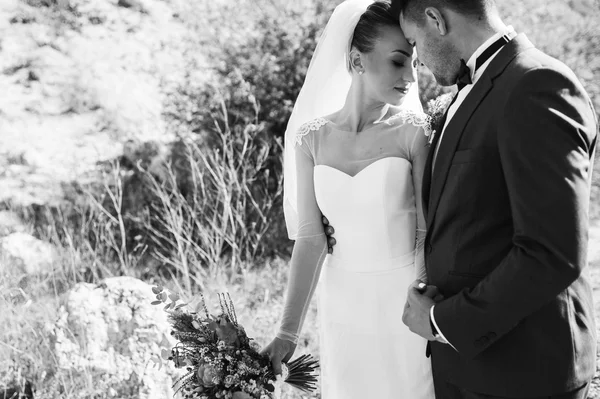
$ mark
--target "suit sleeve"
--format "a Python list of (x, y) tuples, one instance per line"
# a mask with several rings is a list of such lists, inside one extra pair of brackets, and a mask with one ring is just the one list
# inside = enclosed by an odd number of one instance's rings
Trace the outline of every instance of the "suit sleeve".
[(434, 311), (436, 322), (446, 337), (463, 357), (473, 358), (500, 338), (567, 288), (579, 277), (586, 262), (588, 211), (590, 193), (591, 155), (597, 127), (587, 96), (575, 78), (547, 68), (537, 68), (525, 73), (507, 102), (498, 129), (498, 147), (510, 203), (514, 232), (510, 251), (500, 264), (472, 289), (466, 289), (436, 305)]

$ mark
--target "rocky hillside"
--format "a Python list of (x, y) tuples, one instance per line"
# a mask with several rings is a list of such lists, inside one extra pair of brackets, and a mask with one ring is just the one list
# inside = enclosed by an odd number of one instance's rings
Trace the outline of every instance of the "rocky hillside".
[(0, 144), (0, 202), (8, 200), (22, 205), (53, 202), (61, 198), (61, 185), (75, 179), (84, 179), (98, 161), (110, 159), (122, 153), (126, 143), (150, 140), (166, 140), (162, 114), (164, 92), (171, 84), (175, 84), (184, 72), (181, 62), (185, 31), (179, 18), (180, 12), (176, 0), (1, 0), (0, 5)]
[[(234, 272), (223, 267), (217, 251), (213, 267), (203, 268), (186, 241), (181, 205), (169, 190), (157, 191), (171, 208), (159, 209), (172, 224), (158, 225), (161, 238), (172, 236), (181, 259), (149, 259), (139, 230), (126, 231), (121, 212), (113, 213), (122, 197), (106, 205), (80, 194), (88, 204), (69, 213), (55, 206), (43, 220), (35, 220), (37, 205), (57, 205), (76, 182), (98, 181), (99, 165), (123, 155), (129, 160), (138, 158), (139, 142), (171, 142), (164, 112), (174, 92), (185, 106), (175, 109), (181, 123), (189, 125), (200, 96), (182, 96), (186, 84), (207, 87), (209, 49), (226, 52), (251, 76), (264, 69), (271, 73), (260, 76), (270, 79), (284, 68), (270, 59), (279, 57), (282, 42), (288, 50), (311, 46), (288, 46), (288, 32), (276, 29), (256, 16), (267, 13), (277, 26), (293, 26), (279, 22), (288, 0), (72, 0), (0, 0), (0, 310), (0, 395), (21, 390), (29, 397), (45, 399), (171, 398), (171, 370), (152, 370), (147, 360), (158, 353), (168, 327), (162, 311), (149, 305), (150, 284), (165, 283), (192, 295), (191, 282), (217, 291), (228, 282), (247, 331), (261, 343), (269, 342), (281, 311), (288, 259), (237, 265)], [(499, 0), (507, 22), (524, 32), (543, 50), (565, 61), (578, 73), (600, 111), (600, 14), (595, 0)], [(596, 220), (590, 234), (590, 272), (593, 282), (597, 317), (600, 313), (600, 226)], [(301, 347), (311, 353), (318, 353), (316, 312), (311, 307)], [(259, 78), (257, 85), (277, 101), (262, 102), (263, 108), (278, 109), (281, 93)], [(596, 164), (593, 212), (600, 218), (600, 162)], [(255, 41), (277, 51), (267, 53), (241, 40), (246, 36), (261, 35), (270, 40)], [(125, 199), (146, 211), (144, 192), (140, 196)], [(600, 378), (596, 380), (589, 398), (600, 398)], [(299, 0), (311, 4), (330, 5), (339, 0)], [(288, 18), (302, 17), (313, 22), (312, 14), (289, 12)], [(196, 212), (189, 229), (196, 231)], [(293, 55), (306, 59), (302, 53), (292, 50)], [(151, 143), (152, 155), (159, 145)], [(290, 56), (287, 66), (297, 60)]]
[[(183, 0), (1, 0), (0, 5), (0, 94), (0, 189), (0, 200), (21, 204), (56, 202), (62, 195), (61, 186), (66, 182), (84, 179), (98, 161), (112, 159), (128, 149), (125, 144), (149, 140), (168, 141), (162, 115), (165, 93), (187, 73), (183, 58), (189, 55), (188, 43), (204, 29), (214, 34), (220, 30), (214, 26), (203, 27), (190, 21), (189, 5)], [(525, 31), (538, 46), (565, 61), (576, 70), (600, 109), (600, 62), (592, 49), (600, 47), (600, 29), (591, 16), (599, 14), (593, 0), (558, 2), (508, 0), (500, 5), (508, 23), (513, 23), (518, 30)], [(206, 3), (212, 10), (219, 7), (217, 3), (201, 0), (193, 7)], [(199, 59), (196, 65), (203, 65), (202, 54), (195, 54)], [(594, 195), (600, 197), (599, 182)]]

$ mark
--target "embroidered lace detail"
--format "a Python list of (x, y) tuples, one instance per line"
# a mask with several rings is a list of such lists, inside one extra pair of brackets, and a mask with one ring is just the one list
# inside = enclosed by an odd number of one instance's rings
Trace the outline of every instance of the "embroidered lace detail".
[(322, 118), (318, 118), (313, 120), (302, 125), (299, 129), (294, 139), (294, 145), (301, 145), (302, 139), (305, 136), (311, 131), (317, 131), (323, 126), (328, 123), (328, 120)]
[(414, 111), (406, 109), (402, 109), (397, 113), (388, 118), (385, 122), (389, 124), (394, 120), (402, 118), (403, 123), (408, 123), (418, 127), (423, 127), (425, 136), (429, 137), (431, 135), (432, 129), (431, 125), (432, 121), (430, 116), (424, 113), (418, 113)]

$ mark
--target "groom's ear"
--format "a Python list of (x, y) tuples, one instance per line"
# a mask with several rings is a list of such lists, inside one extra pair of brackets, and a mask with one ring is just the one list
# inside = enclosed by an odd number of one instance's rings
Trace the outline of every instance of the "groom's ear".
[(432, 7), (427, 7), (424, 12), (426, 17), (426, 24), (432, 28), (438, 31), (441, 36), (445, 36), (448, 32), (447, 22), (443, 15), (438, 8)]

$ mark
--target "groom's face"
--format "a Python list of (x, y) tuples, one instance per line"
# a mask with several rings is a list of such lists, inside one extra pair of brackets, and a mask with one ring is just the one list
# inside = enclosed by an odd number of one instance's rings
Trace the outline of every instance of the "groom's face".
[(416, 50), (419, 62), (423, 63), (432, 73), (439, 84), (443, 86), (450, 86), (456, 83), (456, 78), (458, 71), (456, 67), (456, 52), (450, 41), (445, 37), (440, 35), (438, 30), (426, 21), (420, 23), (409, 18), (405, 18), (401, 15), (400, 20), (401, 27), (406, 39)]

